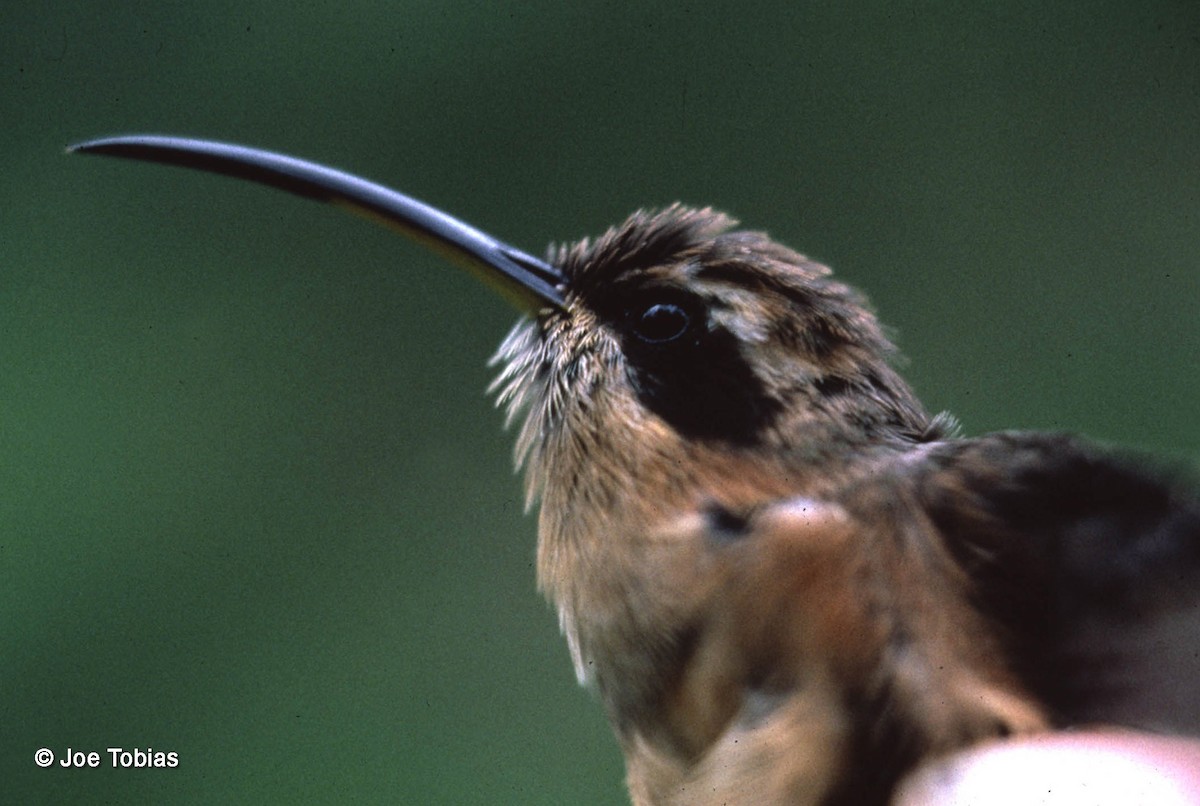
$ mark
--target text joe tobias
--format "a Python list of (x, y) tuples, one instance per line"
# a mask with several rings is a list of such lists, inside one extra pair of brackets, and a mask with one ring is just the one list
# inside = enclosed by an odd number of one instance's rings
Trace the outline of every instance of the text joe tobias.
[[(178, 766), (179, 761), (178, 754), (173, 751), (157, 751), (150, 747), (144, 749), (134, 748), (108, 747), (104, 752), (76, 750), (68, 746), (58, 759), (58, 765), (65, 768), (98, 768), (106, 761), (112, 768), (173, 768)], [(41, 767), (50, 767), (55, 761), (54, 752), (47, 748), (42, 748), (34, 753), (36, 764)]]

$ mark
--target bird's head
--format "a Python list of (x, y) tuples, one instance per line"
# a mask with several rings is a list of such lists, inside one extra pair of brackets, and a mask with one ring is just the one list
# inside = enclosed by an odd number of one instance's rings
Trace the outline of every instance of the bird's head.
[(737, 222), (720, 212), (674, 205), (659, 211), (640, 211), (598, 237), (552, 248), (547, 260), (561, 275), (562, 306), (548, 306), (516, 325), (492, 360), (501, 368), (493, 387), (512, 421), (521, 421), (516, 458), (526, 464), (531, 496), (563, 476), (563, 465), (608, 454), (668, 459), (688, 447), (726, 453), (766, 452), (793, 468), (820, 461), (857, 444), (917, 439), (930, 429), (930, 421), (890, 363), (895, 350), (861, 295), (832, 277), (830, 270), (759, 233), (736, 228)]

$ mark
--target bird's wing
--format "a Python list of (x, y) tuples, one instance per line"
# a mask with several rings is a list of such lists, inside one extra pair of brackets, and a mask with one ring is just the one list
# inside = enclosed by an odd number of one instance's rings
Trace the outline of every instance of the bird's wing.
[(684, 518), (669, 530), (673, 544), (697, 547), (684, 590), (700, 597), (679, 664), (659, 702), (662, 715), (631, 730), (626, 743), (631, 788), (647, 802), (673, 802), (666, 793), (687, 791), (686, 803), (885, 803), (899, 777), (928, 756), (951, 752), (983, 740), (1046, 728), (1042, 712), (1002, 662), (1002, 649), (966, 598), (967, 579), (902, 478), (883, 474), (841, 500), (793, 498), (760, 503), (744, 511), (716, 508)]
[(1200, 735), (1200, 499), (1179, 479), (1151, 470), (1144, 462), (1118, 457), (1061, 435), (1008, 433), (938, 445), (928, 452), (914, 479), (917, 500), (970, 580), (969, 595), (974, 608), (994, 626), (1014, 672), (1060, 726), (1102, 723)]
[(1200, 734), (1200, 504), (1163, 477), (1062, 436), (1004, 434), (927, 444), (903, 456), (877, 462), (855, 482), (816, 498), (782, 498), (697, 510), (662, 530), (674, 568), (651, 576), (679, 596), (678, 612), (689, 614), (653, 715), (632, 718), (623, 732), (631, 789), (647, 802), (885, 803), (898, 779), (921, 762), (992, 738), (1096, 722)]

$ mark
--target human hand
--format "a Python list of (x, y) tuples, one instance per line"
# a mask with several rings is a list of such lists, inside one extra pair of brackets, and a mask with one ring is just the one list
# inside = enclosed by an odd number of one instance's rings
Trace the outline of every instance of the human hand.
[(1019, 804), (1086, 804), (1090, 806), (1149, 804), (1156, 806), (1200, 805), (1200, 739), (1111, 730), (1050, 734), (983, 745), (918, 769), (902, 783), (895, 800), (896, 806), (983, 806)]

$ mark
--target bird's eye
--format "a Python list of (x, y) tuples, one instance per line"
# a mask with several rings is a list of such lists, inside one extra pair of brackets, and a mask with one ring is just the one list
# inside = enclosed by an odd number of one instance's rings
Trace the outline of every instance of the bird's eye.
[(688, 330), (691, 320), (689, 313), (680, 305), (672, 303), (656, 303), (648, 306), (639, 313), (634, 314), (633, 328), (638, 337), (647, 342), (660, 343), (671, 341), (681, 336)]

